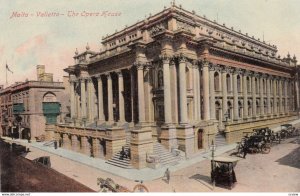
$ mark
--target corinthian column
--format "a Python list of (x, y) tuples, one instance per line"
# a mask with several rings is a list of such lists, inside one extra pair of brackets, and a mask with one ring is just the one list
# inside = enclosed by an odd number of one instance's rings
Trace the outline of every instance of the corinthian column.
[(100, 122), (104, 122), (105, 120), (103, 106), (103, 85), (102, 80), (100, 74), (97, 78), (98, 84), (98, 119)]
[(226, 121), (226, 118), (224, 114), (226, 113), (228, 109), (227, 106), (227, 99), (228, 101), (227, 96), (227, 72), (228, 68), (226, 67), (225, 66), (222, 70), (222, 103), (223, 117), (223, 121)]
[(171, 61), (170, 64), (170, 78), (172, 82), (171, 89), (172, 105), (171, 110), (172, 108), (172, 122), (178, 122), (178, 95), (177, 88), (178, 90), (177, 81), (177, 71), (176, 66), (174, 61)]
[(243, 106), (244, 108), (243, 113), (244, 119), (247, 119), (248, 113), (248, 93), (247, 78), (249, 73), (245, 70), (244, 72), (243, 79)]
[(287, 93), (288, 83), (287, 85), (288, 81), (287, 79), (285, 80), (284, 81), (284, 90), (285, 104), (285, 113), (288, 113), (288, 97)]
[(255, 83), (256, 75), (258, 75), (254, 73), (252, 77), (252, 106), (253, 112), (252, 116), (255, 117), (257, 116), (256, 105), (256, 81)]
[(261, 75), (260, 80), (260, 113), (262, 117), (264, 114), (264, 87), (263, 83), (264, 75)]
[(234, 97), (233, 102), (233, 107), (234, 111), (233, 114), (234, 120), (238, 120), (239, 118), (239, 112), (238, 114), (239, 109), (238, 106), (239, 108), (238, 103), (238, 95), (237, 80), (237, 75), (239, 70), (234, 70), (233, 75), (233, 97), (234, 95), (233, 99)]
[(81, 116), (82, 118), (86, 118), (86, 94), (85, 79), (83, 78), (81, 79), (80, 80), (81, 84), (80, 88), (81, 86)]
[(119, 121), (121, 122), (125, 122), (125, 116), (124, 107), (125, 109), (124, 100), (124, 94), (123, 96), (124, 87), (123, 76), (121, 70), (117, 72), (118, 74), (118, 79), (119, 95)]
[(70, 81), (70, 100), (71, 104), (70, 106), (71, 118), (75, 118), (76, 114), (75, 113), (76, 109), (75, 111), (76, 104), (75, 106), (75, 90), (74, 92), (75, 86), (75, 81), (71, 80)]
[(270, 78), (269, 76), (266, 81), (267, 83), (267, 113), (270, 115), (272, 113), (271, 108), (271, 95), (270, 90), (271, 88), (270, 81), (271, 83)]
[(92, 87), (93, 89), (93, 83), (91, 78), (90, 78), (86, 81), (88, 81), (87, 86), (88, 86), (87, 90), (88, 94), (88, 118), (91, 123), (94, 119), (94, 113), (93, 100), (94, 102), (93, 97), (93, 92)]
[(138, 99), (139, 123), (141, 123), (145, 122), (145, 111), (144, 94), (144, 73), (143, 71), (144, 65), (140, 64), (137, 64), (137, 70), (138, 88)]
[(283, 93), (282, 84), (282, 79), (280, 79), (279, 82), (279, 113), (282, 114), (283, 113), (282, 102), (282, 91)]
[(109, 73), (105, 76), (107, 76), (107, 83), (108, 99), (108, 120), (110, 123), (114, 121), (113, 114), (113, 96), (112, 81), (110, 73)]
[(210, 113), (209, 96), (209, 68), (209, 63), (208, 61), (204, 61), (202, 67), (203, 65), (203, 96), (204, 120), (210, 120)]
[(164, 110), (165, 124), (169, 124), (172, 123), (171, 103), (171, 99), (170, 82), (170, 73), (169, 62), (169, 58), (165, 57), (163, 57), (163, 78), (164, 96)]
[(278, 112), (277, 103), (277, 87), (278, 83), (275, 81), (277, 81), (276, 78), (274, 78), (273, 83), (273, 104), (274, 112), (272, 113), (276, 114)]
[(194, 121), (199, 121), (199, 110), (200, 106), (199, 108), (198, 97), (199, 96), (198, 93), (199, 88), (198, 81), (199, 81), (198, 78), (197, 73), (199, 73), (197, 64), (195, 63), (197, 62), (193, 62), (193, 90), (194, 98), (193, 96), (194, 104)]
[(214, 81), (215, 65), (211, 65), (210, 67), (209, 65), (209, 76), (210, 74), (209, 83), (210, 99), (210, 119), (216, 119), (215, 110), (215, 89), (214, 85), (215, 87)]
[(187, 102), (186, 85), (186, 58), (184, 57), (180, 57), (179, 60), (179, 79), (180, 97), (180, 124), (186, 124), (187, 122)]

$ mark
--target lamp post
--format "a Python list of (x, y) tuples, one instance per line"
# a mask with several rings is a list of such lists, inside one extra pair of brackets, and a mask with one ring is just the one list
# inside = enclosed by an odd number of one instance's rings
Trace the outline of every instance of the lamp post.
[(214, 141), (212, 139), (212, 142), (210, 148), (212, 152), (211, 168), (211, 176), (212, 180), (211, 178), (213, 185), (213, 190), (215, 186), (215, 165), (214, 158), (215, 154), (214, 154), (216, 149), (216, 145), (214, 145)]
[(227, 123), (229, 116), (228, 111), (224, 113), (225, 122)]

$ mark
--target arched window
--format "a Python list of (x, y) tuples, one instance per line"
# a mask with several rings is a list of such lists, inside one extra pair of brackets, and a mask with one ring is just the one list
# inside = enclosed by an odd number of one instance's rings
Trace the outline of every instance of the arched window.
[(164, 71), (160, 70), (158, 72), (158, 78), (157, 85), (158, 83), (158, 88), (162, 88), (163, 86), (163, 72)]
[(270, 108), (272, 114), (273, 112), (274, 114), (273, 102), (274, 101), (270, 100), (270, 106), (271, 110)]
[(264, 102), (264, 114), (267, 114), (268, 110), (267, 112), (267, 104), (265, 99)]
[(272, 80), (267, 81), (270, 83), (270, 94), (273, 94), (273, 84)]
[(259, 114), (260, 114), (260, 105), (258, 100), (256, 100), (256, 113)]
[(215, 103), (215, 111), (216, 109), (215, 113), (216, 117), (215, 115), (216, 120), (218, 120), (218, 122), (221, 118), (222, 119), (220, 115), (221, 115), (221, 106), (219, 102), (217, 100)]
[(266, 80), (264, 79), (263, 79), (263, 91), (265, 95), (267, 90), (266, 84)]
[(257, 95), (259, 92), (259, 82), (257, 78), (255, 78), (255, 82), (256, 92)]
[(226, 78), (227, 92), (231, 92), (232, 91), (231, 84), (231, 78), (229, 74), (228, 75), (227, 73)]
[(247, 77), (247, 90), (250, 94), (251, 90), (251, 82), (249, 77)]
[(191, 89), (191, 76), (190, 71), (188, 67), (186, 67), (186, 87), (187, 89)]
[(55, 94), (51, 92), (47, 92), (44, 96), (43, 98), (43, 102), (57, 102), (57, 100)]
[(241, 118), (242, 118), (243, 110), (242, 104), (240, 100), (238, 103), (238, 117)]
[(252, 116), (252, 104), (249, 100), (248, 103), (248, 116)]
[(240, 92), (241, 92), (241, 78), (238, 74), (237, 76), (237, 91)]
[(220, 91), (220, 76), (218, 72), (215, 72), (214, 75), (214, 90), (216, 91)]
[(227, 111), (228, 119), (232, 119), (232, 105), (230, 101), (228, 101), (227, 104)]

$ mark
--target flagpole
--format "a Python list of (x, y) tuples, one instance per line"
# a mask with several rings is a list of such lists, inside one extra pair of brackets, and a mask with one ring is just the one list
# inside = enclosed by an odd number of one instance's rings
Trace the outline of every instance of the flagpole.
[(6, 62), (6, 68), (5, 66), (6, 74), (6, 85), (8, 85), (7, 78), (7, 60)]

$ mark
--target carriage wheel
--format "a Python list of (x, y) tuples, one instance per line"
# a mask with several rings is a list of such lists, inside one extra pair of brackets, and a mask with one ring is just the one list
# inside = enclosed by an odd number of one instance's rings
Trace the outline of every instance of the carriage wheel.
[(142, 185), (143, 184), (139, 184), (137, 185), (133, 188), (133, 192), (149, 192), (149, 191), (146, 186)]
[(271, 148), (266, 146), (263, 146), (262, 149), (262, 153), (266, 154), (270, 153)]

